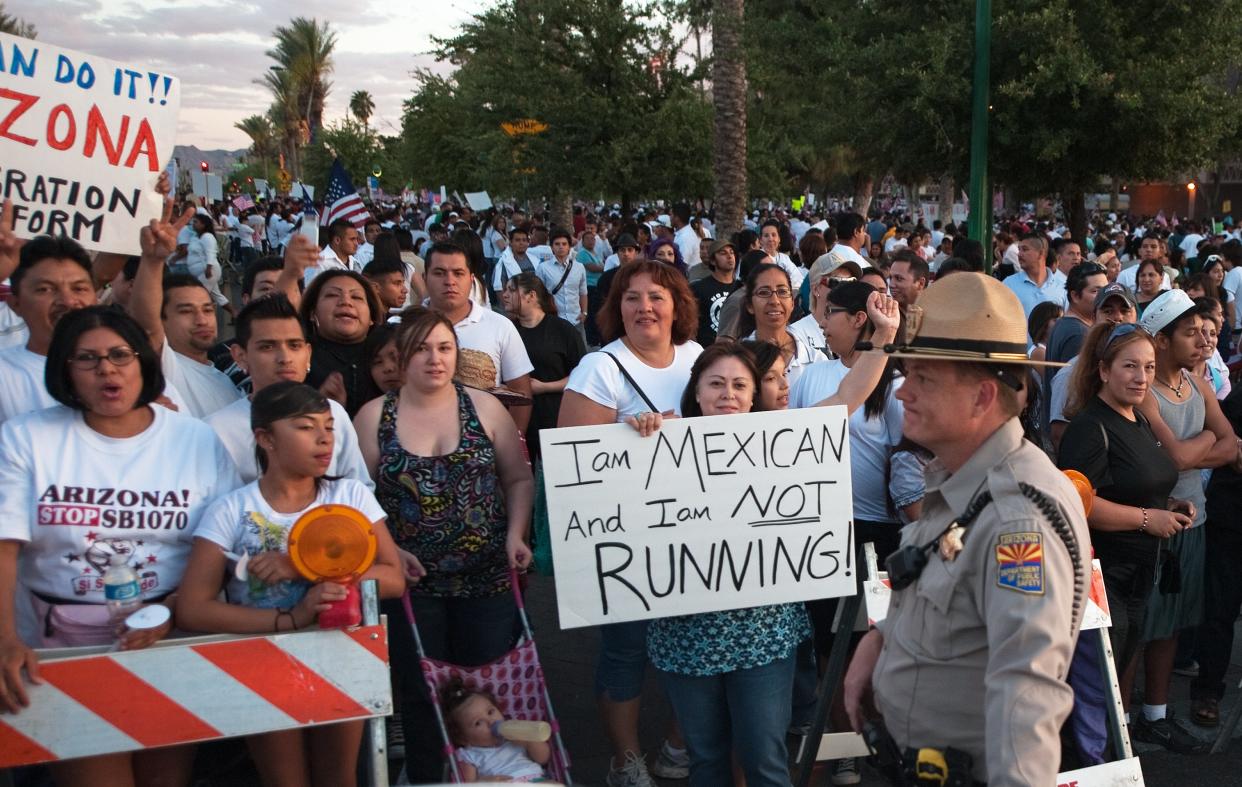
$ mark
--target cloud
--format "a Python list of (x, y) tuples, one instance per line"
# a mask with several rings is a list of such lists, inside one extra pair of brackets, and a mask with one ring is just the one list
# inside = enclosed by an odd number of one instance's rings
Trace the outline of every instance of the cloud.
[(36, 25), (40, 40), (176, 75), (182, 82), (182, 109), (177, 142), (206, 149), (246, 147), (250, 141), (232, 125), (248, 115), (266, 111), (271, 95), (256, 83), (273, 63), (264, 53), (275, 44), (271, 31), (298, 16), (329, 21), (338, 38), (331, 92), (325, 105), (325, 123), (345, 117), (350, 95), (358, 89), (371, 92), (377, 108), (370, 124), (388, 134), (399, 130), (402, 103), (416, 87), (408, 74), (418, 66), (447, 71), (429, 55), (432, 36), (451, 35), (460, 21), (486, 4), (480, 0), (403, 3), (358, 0), (343, 7), (337, 0), (278, 0), (264, 4), (234, 0), (57, 0), (51, 4), (37, 0), (9, 0), (5, 10)]

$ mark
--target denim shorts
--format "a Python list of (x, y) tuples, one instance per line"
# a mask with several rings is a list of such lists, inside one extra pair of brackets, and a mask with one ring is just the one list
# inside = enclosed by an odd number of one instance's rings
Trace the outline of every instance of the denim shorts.
[(649, 621), (643, 620), (599, 626), (601, 641), (595, 676), (596, 697), (603, 697), (616, 702), (622, 702), (635, 699), (641, 695), (647, 660), (647, 632)]

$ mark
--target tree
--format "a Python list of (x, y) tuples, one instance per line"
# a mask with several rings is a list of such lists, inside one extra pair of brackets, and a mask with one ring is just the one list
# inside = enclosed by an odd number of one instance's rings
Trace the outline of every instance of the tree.
[(272, 124), (269, 118), (263, 115), (252, 115), (234, 124), (236, 128), (244, 132), (251, 140), (250, 154), (259, 160), (262, 168), (262, 177), (268, 178), (268, 165), (270, 161), (278, 152), (278, 144)]
[(718, 231), (720, 237), (728, 237), (742, 228), (747, 200), (747, 93), (746, 60), (742, 44), (743, 22), (743, 0), (715, 0), (712, 13), (714, 134), (713, 141), (713, 168)]
[(37, 38), (37, 31), (34, 25), (14, 15), (7, 13), (4, 9), (4, 4), (0, 2), (0, 32), (6, 33), (17, 36), (32, 39)]
[[(651, 2), (628, 3), (621, 0), (503, 0), (466, 21), (454, 37), (436, 40), (436, 57), (457, 67), (449, 77), (419, 72), (417, 92), (406, 103), (403, 118), (403, 162), (418, 180), (468, 189), (546, 198), (558, 209), (557, 221), (568, 222), (569, 196), (618, 196), (623, 203), (641, 194), (679, 197), (706, 189), (701, 173), (711, 171), (704, 140), (710, 139), (710, 116), (688, 73), (677, 64), (674, 42)], [(700, 125), (673, 127), (674, 122)], [(501, 124), (518, 133), (507, 134)]]
[(369, 118), (373, 115), (375, 108), (374, 100), (369, 92), (364, 90), (360, 90), (354, 92), (351, 96), (349, 104), (349, 110), (354, 116), (365, 128), (369, 130)]
[(286, 26), (279, 26), (272, 32), (276, 39), (276, 46), (265, 54), (276, 62), (259, 81), (272, 91), (274, 100), (271, 112), (274, 123), (280, 130), (284, 149), (294, 168), (295, 173), (299, 172), (297, 149), (315, 138), (317, 130), (321, 127), (325, 100), (332, 86), (328, 78), (333, 69), (333, 53), (337, 38), (328, 23), (298, 16)]

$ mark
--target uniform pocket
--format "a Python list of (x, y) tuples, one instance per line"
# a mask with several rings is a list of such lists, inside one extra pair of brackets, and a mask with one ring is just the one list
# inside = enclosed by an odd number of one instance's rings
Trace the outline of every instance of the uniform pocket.
[(954, 604), (959, 582), (957, 575), (949, 570), (950, 565), (934, 554), (916, 584), (916, 593), (919, 600), (920, 614), (914, 616), (920, 629), (916, 639), (930, 657), (938, 659), (948, 659), (960, 654), (968, 648), (968, 644), (962, 636), (962, 612), (954, 613)]

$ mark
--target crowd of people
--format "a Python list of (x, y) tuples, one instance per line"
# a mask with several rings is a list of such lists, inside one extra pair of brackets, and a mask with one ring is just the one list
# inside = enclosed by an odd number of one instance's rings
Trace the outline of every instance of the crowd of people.
[[(1088, 238), (1032, 216), (1003, 223), (990, 250), (950, 223), (915, 224), (905, 214), (758, 210), (733, 237), (717, 237), (711, 213), (679, 204), (622, 215), (619, 206), (577, 206), (568, 226), (552, 225), (546, 213), (453, 206), (379, 205), (365, 221), (306, 228), (299, 203), (281, 199), (247, 211), (172, 201), (134, 240), (133, 255), (91, 254), (69, 238), (16, 239), (8, 202), (0, 215), (0, 276), (11, 288), (0, 310), (0, 711), (20, 713), (38, 676), (37, 647), (118, 643), (127, 650), (186, 633), (258, 634), (306, 629), (346, 588), (304, 580), (287, 555), (288, 529), (311, 507), (336, 503), (361, 511), (379, 533), (377, 559), (364, 578), (376, 579), (387, 612), (398, 713), (389, 723), (412, 783), (439, 782), (445, 765), (433, 705), (398, 598), (408, 590), (426, 656), (466, 666), (486, 664), (512, 648), (518, 628), (512, 572), (551, 571), (539, 436), (545, 428), (624, 423), (648, 437), (667, 419), (841, 405), (848, 409), (855, 539), (888, 556), (922, 520), (960, 502), (945, 490), (928, 402), (937, 401), (936, 369), (900, 353), (934, 316), (1020, 307), (1016, 363), (983, 375), (1000, 407), (1004, 451), (1083, 473), (1096, 493), (1087, 522), (1113, 614), (1111, 637), (1127, 703), (1139, 660), (1145, 685), (1131, 734), (1179, 752), (1199, 751), (1199, 740), (1169, 716), (1168, 694), (1175, 673), (1194, 673), (1192, 723), (1215, 726), (1242, 592), (1229, 566), (1239, 547), (1242, 398), (1230, 385), (1231, 338), (1242, 325), (1242, 232), (1212, 224), (1098, 215)], [(837, 602), (825, 600), (600, 626), (595, 688), (602, 728), (612, 747), (609, 787), (647, 787), (653, 775), (703, 786), (789, 784), (787, 736), (809, 730), (817, 677), (832, 644)], [(353, 784), (362, 726), (353, 723), (255, 736), (246, 742), (265, 784)], [(193, 748), (179, 747), (53, 763), (56, 783), (188, 783)], [(159, 630), (126, 631), (105, 606), (103, 575), (117, 554), (140, 574), (144, 603), (165, 605), (173, 615)], [(644, 672), (653, 665), (676, 717), (658, 751), (645, 756), (639, 738)], [(461, 721), (495, 716), (493, 698), (458, 692), (450, 725), (471, 750), (500, 744)], [(536, 746), (520, 756), (522, 774), (488, 773), (502, 758), (469, 754), (467, 776), (531, 776), (549, 756)], [(1085, 724), (1066, 760), (1090, 765), (1107, 757), (1107, 731)], [(975, 778), (1001, 785), (1010, 773), (992, 751), (976, 754)], [(958, 601), (949, 575), (926, 600), (943, 614)], [(857, 725), (857, 708), (838, 701), (831, 716), (840, 731)], [(833, 784), (858, 783), (858, 760), (835, 762)], [(1059, 680), (1099, 681), (1084, 658)], [(853, 639), (864, 659), (880, 656), (874, 639)], [(246, 579), (231, 578), (237, 555), (248, 555)], [(232, 338), (221, 342), (220, 312), (231, 320)]]

